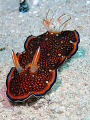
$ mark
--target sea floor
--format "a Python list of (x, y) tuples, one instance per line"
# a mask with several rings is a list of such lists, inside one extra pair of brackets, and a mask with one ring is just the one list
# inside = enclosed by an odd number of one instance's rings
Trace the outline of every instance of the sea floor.
[[(55, 120), (90, 120), (90, 0), (27, 0), (30, 9), (29, 12), (25, 13), (19, 13), (19, 0), (0, 0), (0, 120)], [(21, 104), (11, 104), (7, 105), (4, 86), (6, 85), (6, 81), (7, 75), (12, 67), (14, 66), (13, 63), (11, 53), (13, 49), (16, 53), (24, 51), (24, 43), (27, 37), (32, 34), (32, 35), (36, 36), (46, 32), (46, 29), (41, 20), (45, 19), (46, 15), (46, 14), (49, 9), (53, 12), (55, 17), (57, 18), (63, 14), (65, 13), (69, 14), (72, 18), (71, 20), (66, 27), (65, 30), (76, 30), (79, 32), (80, 36), (80, 41), (79, 48), (76, 54), (70, 59), (64, 62), (58, 69), (57, 81), (56, 82), (53, 86), (51, 90), (44, 96), (41, 97), (37, 99), (34, 99), (25, 103)]]

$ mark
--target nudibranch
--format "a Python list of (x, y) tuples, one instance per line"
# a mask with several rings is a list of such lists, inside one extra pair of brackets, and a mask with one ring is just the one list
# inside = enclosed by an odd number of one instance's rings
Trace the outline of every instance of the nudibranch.
[[(56, 80), (57, 72), (56, 70), (48, 71), (48, 66), (44, 65), (45, 66), (40, 65), (40, 59), (39, 61), (40, 55), (40, 48), (39, 46), (35, 53), (32, 60), (32, 57), (30, 57), (30, 52), (29, 55), (29, 60), (30, 62), (28, 64), (24, 63), (24, 66), (19, 63), (19, 59), (24, 56), (28, 56), (27, 53), (28, 52), (25, 52), (21, 54), (16, 55), (14, 51), (12, 51), (12, 56), (13, 62), (15, 66), (16, 67), (11, 68), (11, 69), (7, 77), (6, 84), (7, 88), (7, 92), (6, 93), (8, 97), (11, 101), (23, 101), (25, 100), (32, 95), (39, 96), (43, 95), (50, 90), (50, 89)], [(42, 68), (43, 66), (44, 70)]]
[(55, 26), (52, 22), (53, 18), (51, 18), (49, 22), (48, 18), (48, 14), (47, 12), (46, 19), (47, 20), (43, 20), (43, 23), (48, 31), (38, 36), (34, 36), (32, 35), (27, 38), (24, 45), (25, 51), (16, 55), (14, 51), (12, 51), (12, 57), (15, 67), (11, 68), (11, 69), (7, 77), (6, 84), (7, 88), (7, 92), (6, 93), (8, 97), (11, 101), (23, 101), (33, 95), (37, 96), (41, 96), (48, 92), (51, 88), (54, 83), (55, 83), (57, 75), (57, 68), (64, 62), (66, 58), (69, 58), (76, 53), (80, 40), (78, 32), (76, 30), (72, 31), (66, 30), (68, 31), (63, 31), (63, 30), (67, 24), (71, 17), (62, 24), (60, 25), (62, 19), (65, 15), (60, 16), (57, 20)]

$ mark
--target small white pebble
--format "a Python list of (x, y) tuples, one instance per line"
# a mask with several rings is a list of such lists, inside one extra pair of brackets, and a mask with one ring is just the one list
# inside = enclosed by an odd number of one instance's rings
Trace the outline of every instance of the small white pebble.
[(87, 4), (90, 4), (90, 1), (87, 1)]
[(33, 3), (35, 6), (38, 2), (38, 0), (34, 0)]
[(75, 21), (78, 21), (78, 18), (75, 18)]
[(15, 33), (15, 30), (12, 30), (9, 32), (14, 33)]

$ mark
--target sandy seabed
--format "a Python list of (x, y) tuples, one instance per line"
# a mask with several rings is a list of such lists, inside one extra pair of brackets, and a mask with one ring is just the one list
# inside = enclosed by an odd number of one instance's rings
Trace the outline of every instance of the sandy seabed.
[(48, 9), (52, 10), (55, 15), (57, 18), (64, 13), (65, 13), (69, 14), (72, 18), (71, 20), (65, 29), (68, 30), (76, 30), (79, 32), (80, 36), (80, 41), (79, 48), (77, 52), (73, 57), (62, 64), (58, 69), (57, 81), (56, 82), (50, 91), (50, 92), (33, 102), (23, 105), (24, 104), (18, 105), (16, 105), (8, 107), (4, 107), (3, 104), (4, 98), (3, 100), (1, 94), (0, 97), (0, 120), (55, 120), (90, 120), (90, 0), (29, 0), (27, 1), (29, 5), (30, 9), (29, 12), (20, 14), (18, 10), (19, 8), (19, 0), (0, 0), (0, 48), (6, 47), (4, 51), (0, 51), (0, 90), (6, 83), (6, 77), (10, 70), (13, 65), (11, 54), (12, 48), (16, 53), (24, 51), (24, 47), (23, 46), (26, 39), (29, 35), (39, 35), (45, 32), (46, 30), (40, 19), (45, 19)]

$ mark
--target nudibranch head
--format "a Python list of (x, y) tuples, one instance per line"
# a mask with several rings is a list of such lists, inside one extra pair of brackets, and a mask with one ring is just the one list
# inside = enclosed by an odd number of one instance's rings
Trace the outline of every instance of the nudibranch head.
[[(30, 51), (25, 51), (21, 54), (18, 54), (18, 56), (15, 55), (15, 52), (13, 52), (13, 59), (14, 65), (16, 65), (15, 67), (11, 68), (11, 69), (7, 77), (6, 84), (7, 88), (7, 92), (6, 93), (8, 98), (12, 101), (18, 102), (19, 101), (23, 101), (27, 99), (28, 98), (33, 95), (38, 96), (45, 95), (43, 94), (47, 93), (55, 82), (56, 81), (57, 71), (55, 70), (50, 70), (52, 71), (47, 70), (50, 69), (45, 65), (40, 65), (40, 45), (36, 50), (34, 54), (33, 53), (33, 57), (34, 58), (30, 57)], [(18, 66), (22, 68), (21, 71), (18, 71)], [(23, 58), (22, 60), (20, 59)]]
[[(58, 32), (62, 32), (70, 20), (71, 18), (72, 17), (67, 14), (64, 14), (57, 19), (55, 17), (54, 19), (52, 15), (52, 17), (49, 21), (48, 18), (48, 16), (49, 10), (46, 15), (46, 19), (42, 21), (44, 22), (43, 23), (47, 30), (48, 31), (57, 33)], [(61, 22), (64, 17), (65, 17), (68, 16), (70, 17), (62, 23)]]
[(6, 84), (7, 88), (7, 92), (6, 93), (8, 98), (12, 101), (18, 102), (22, 101), (21, 102), (25, 100), (31, 96), (33, 95), (37, 96), (41, 96), (48, 92), (54, 83), (55, 83), (56, 79), (56, 70), (54, 70), (50, 72), (40, 72), (40, 71), (32, 73), (32, 71), (31, 73), (29, 69), (28, 69), (24, 71), (19, 74), (17, 70), (15, 69), (17, 68), (12, 68), (9, 73), (7, 77)]

